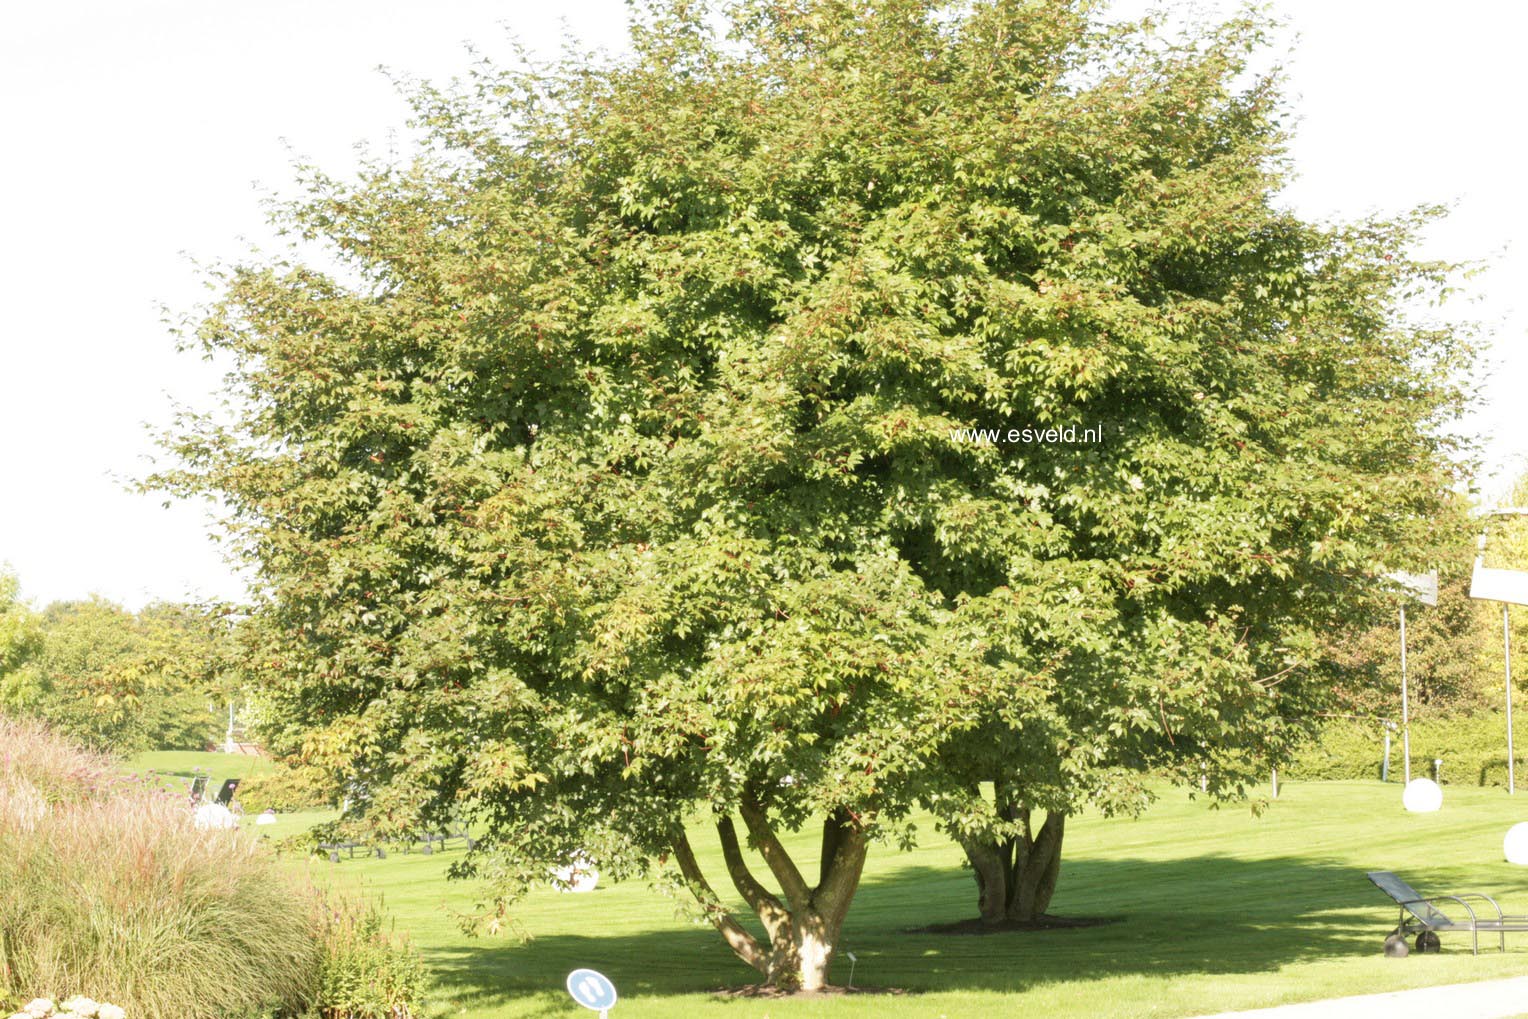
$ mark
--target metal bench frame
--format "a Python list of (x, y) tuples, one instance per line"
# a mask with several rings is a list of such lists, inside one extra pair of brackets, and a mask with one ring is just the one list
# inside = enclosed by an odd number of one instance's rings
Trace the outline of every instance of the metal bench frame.
[(356, 842), (337, 842), (335, 843), (319, 843), (316, 849), (327, 853), (330, 861), (334, 863), (340, 863), (340, 851), (347, 851), (349, 858), (353, 859), (359, 850), (367, 857), (374, 856), (380, 859), (387, 857), (383, 847)]
[[(1469, 931), (1472, 939), (1472, 953), (1479, 955), (1479, 933), (1499, 933), (1499, 951), (1505, 951), (1505, 932), (1528, 932), (1528, 916), (1505, 914), (1494, 898), (1483, 893), (1464, 893), (1426, 897), (1392, 872), (1379, 871), (1366, 874), (1372, 883), (1397, 903), (1400, 909), (1399, 922), (1393, 933), (1405, 937), (1426, 931), (1435, 933)], [(1433, 904), (1446, 901), (1457, 903), (1464, 908), (1469, 918), (1467, 922), (1454, 921)], [(1470, 900), (1477, 900), (1488, 904), (1494, 915), (1479, 915)]]

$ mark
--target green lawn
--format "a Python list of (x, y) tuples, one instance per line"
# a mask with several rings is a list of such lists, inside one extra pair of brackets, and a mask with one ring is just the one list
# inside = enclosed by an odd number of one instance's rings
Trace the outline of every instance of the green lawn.
[[(1379, 951), (1395, 915), (1363, 875), (1367, 869), (1394, 869), (1425, 890), (1477, 889), (1503, 893), (1508, 911), (1528, 912), (1528, 870), (1502, 863), (1501, 840), (1508, 825), (1528, 818), (1528, 796), (1512, 801), (1502, 791), (1450, 787), (1442, 813), (1410, 816), (1401, 809), (1398, 784), (1292, 782), (1263, 818), (1238, 807), (1213, 811), (1172, 792), (1142, 820), (1077, 819), (1069, 826), (1066, 864), (1052, 911), (1066, 916), (1118, 916), (1118, 923), (1093, 928), (971, 937), (906, 933), (908, 928), (972, 916), (975, 889), (956, 849), (923, 823), (924, 845), (910, 853), (874, 850), (842, 944), (858, 956), (855, 984), (906, 989), (902, 996), (843, 996), (813, 1000), (726, 999), (712, 992), (753, 982), (752, 971), (736, 962), (709, 928), (691, 925), (676, 915), (676, 904), (640, 882), (604, 887), (587, 896), (539, 892), (514, 912), (533, 942), (466, 937), (457, 930), (452, 911), (470, 908), (473, 886), (444, 881), (444, 868), (463, 851), (342, 862), (302, 861), (317, 877), (356, 881), (382, 894), (401, 931), (409, 932), (439, 979), (442, 1014), (477, 1019), (545, 1019), (583, 1015), (561, 988), (566, 972), (587, 965), (610, 975), (623, 995), (612, 1019), (848, 1017), (966, 1019), (1025, 1014), (1053, 1019), (1185, 1015), (1528, 973), (1528, 935), (1518, 935), (1506, 954), (1471, 955), (1458, 935), (1445, 935), (1443, 954), (1386, 960)], [(715, 842), (697, 827), (696, 848), (718, 890), (725, 880)], [(262, 832), (283, 836), (322, 815), (290, 816)], [(841, 954), (832, 972), (835, 983), (847, 981), (850, 961)], [(791, 847), (809, 861), (813, 852), (804, 838)]]
[(209, 774), (208, 796), (215, 795), (224, 780), (231, 778), (243, 779), (273, 771), (278, 765), (266, 759), (248, 755), (193, 751), (153, 751), (139, 754), (127, 760), (125, 767), (135, 773), (153, 772), (162, 777), (166, 786), (176, 790), (187, 790), (195, 774)]

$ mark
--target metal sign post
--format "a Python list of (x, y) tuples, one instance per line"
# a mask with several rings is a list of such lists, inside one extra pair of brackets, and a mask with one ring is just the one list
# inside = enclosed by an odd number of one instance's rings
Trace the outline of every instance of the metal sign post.
[(1510, 640), (1510, 605), (1504, 601), (1502, 606), (1503, 620), (1504, 656), (1506, 703), (1507, 753), (1507, 759), (1509, 786), (1509, 795), (1515, 793), (1515, 770), (1513, 745), (1511, 661)]
[(1380, 774), (1380, 782), (1388, 782), (1389, 778), (1390, 760), (1392, 744), (1391, 730), (1394, 728), (1393, 723), (1386, 721), (1385, 725), (1384, 738), (1384, 751), (1381, 763)]
[[(1407, 622), (1405, 602), (1401, 603), (1399, 612), (1402, 713), (1402, 733), (1404, 772), (1404, 782), (1409, 785), (1411, 778), (1409, 734), (1409, 706), (1407, 648)], [(1430, 606), (1436, 606), (1438, 591), (1438, 574), (1436, 570), (1424, 574), (1413, 574), (1402, 572), (1394, 572), (1386, 575), (1386, 579), (1393, 581), (1408, 596)]]
[(1404, 603), (1399, 610), (1400, 627), (1401, 657), (1402, 734), (1404, 773), (1404, 783), (1409, 784), (1411, 780), (1409, 734), (1409, 704), (1407, 658), (1406, 613)]
[[(1483, 529), (1479, 539), (1469, 594), (1472, 599), (1500, 601), (1503, 605), (1505, 693), (1506, 701), (1506, 731), (1508, 780), (1508, 795), (1515, 795), (1515, 769), (1513, 739), (1511, 666), (1510, 657), (1510, 604), (1528, 605), (1528, 571), (1485, 567), (1483, 563), (1486, 535)], [(1512, 507), (1489, 512), (1486, 516), (1528, 516), (1528, 509)]]

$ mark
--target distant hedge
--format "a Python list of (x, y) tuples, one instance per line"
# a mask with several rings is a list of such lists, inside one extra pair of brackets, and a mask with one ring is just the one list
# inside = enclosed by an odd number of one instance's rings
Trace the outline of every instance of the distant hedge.
[[(1506, 786), (1507, 773), (1505, 716), (1501, 713), (1413, 721), (1411, 728), (1412, 777), (1431, 777), (1434, 759), (1441, 759), (1443, 784)], [(1305, 749), (1285, 772), (1290, 779), (1379, 779), (1384, 747), (1384, 729), (1381, 722), (1340, 719), (1328, 724), (1317, 741)], [(1528, 718), (1519, 717), (1514, 728), (1514, 754), (1519, 782), (1528, 786)], [(1390, 779), (1400, 783), (1404, 772), (1401, 734), (1398, 727), (1392, 734)]]

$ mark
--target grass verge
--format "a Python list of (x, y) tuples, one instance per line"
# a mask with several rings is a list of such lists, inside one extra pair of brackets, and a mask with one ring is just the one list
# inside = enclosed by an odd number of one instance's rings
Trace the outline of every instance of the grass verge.
[[(460, 934), (451, 911), (466, 909), (474, 889), (444, 880), (444, 868), (462, 852), (317, 864), (383, 893), (400, 930), (408, 931), (435, 976), (449, 1015), (483, 1019), (527, 1019), (580, 1014), (561, 987), (568, 970), (587, 965), (611, 975), (621, 993), (619, 1019), (850, 1017), (952, 1019), (1028, 1014), (1048, 1017), (1173, 1017), (1528, 973), (1528, 934), (1509, 939), (1509, 952), (1473, 956), (1458, 935), (1445, 935), (1443, 954), (1386, 960), (1379, 952), (1395, 914), (1363, 875), (1367, 869), (1394, 869), (1425, 890), (1475, 889), (1503, 893), (1508, 909), (1528, 913), (1528, 871), (1502, 862), (1501, 839), (1509, 824), (1528, 818), (1528, 802), (1491, 789), (1450, 789), (1442, 813), (1414, 816), (1401, 810), (1398, 788), (1373, 782), (1292, 783), (1260, 819), (1241, 807), (1212, 810), (1174, 791), (1139, 821), (1080, 817), (1068, 826), (1067, 856), (1053, 912), (1066, 916), (1120, 916), (1120, 922), (1095, 927), (968, 936), (909, 933), (914, 928), (962, 920), (974, 914), (974, 886), (957, 849), (923, 823), (924, 845), (908, 854), (877, 847), (845, 929), (843, 948), (855, 953), (854, 984), (906, 989), (904, 996), (848, 995), (812, 1000), (717, 997), (716, 990), (751, 983), (755, 975), (731, 957), (715, 934), (676, 915), (676, 904), (640, 883), (605, 886), (586, 896), (539, 892), (517, 907), (516, 918), (535, 939), (527, 945)], [(713, 883), (724, 884), (719, 849), (700, 827), (692, 836)], [(842, 952), (832, 968), (835, 983), (848, 982), (850, 962)], [(800, 838), (790, 848), (809, 862), (814, 848)], [(280, 833), (320, 816), (284, 817)]]

